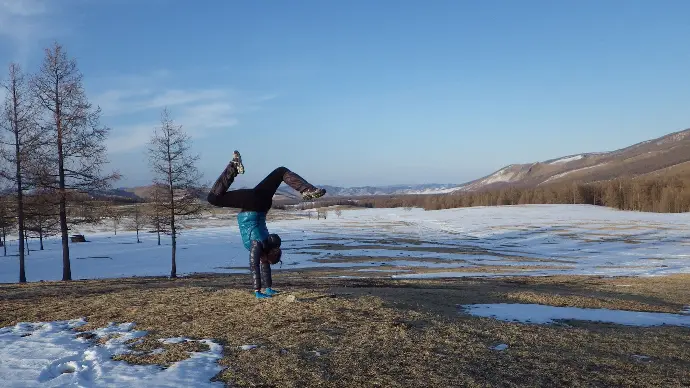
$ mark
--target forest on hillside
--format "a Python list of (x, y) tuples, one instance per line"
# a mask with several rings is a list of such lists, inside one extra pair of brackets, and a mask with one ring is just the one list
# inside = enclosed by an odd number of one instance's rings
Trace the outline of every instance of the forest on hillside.
[[(431, 195), (373, 196), (355, 201), (359, 206), (380, 208), (389, 207), (419, 207), (428, 210), (436, 210), (465, 207), (531, 204), (588, 204), (624, 210), (665, 213), (677, 213), (690, 211), (690, 176), (659, 176), (642, 178), (623, 178), (591, 183), (577, 182), (544, 185), (532, 188), (509, 187), (492, 190)], [(323, 199), (317, 206), (343, 203), (352, 204), (352, 200)]]

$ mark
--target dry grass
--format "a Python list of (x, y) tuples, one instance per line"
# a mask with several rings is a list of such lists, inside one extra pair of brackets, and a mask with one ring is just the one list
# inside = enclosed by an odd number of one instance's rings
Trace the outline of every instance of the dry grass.
[(189, 358), (190, 352), (204, 352), (210, 349), (208, 345), (197, 341), (187, 340), (177, 343), (163, 343), (159, 339), (148, 336), (143, 338), (132, 341), (129, 346), (133, 353), (120, 354), (113, 357), (114, 360), (124, 361), (136, 365), (158, 365), (167, 367), (175, 363)]
[[(234, 387), (370, 387), (473, 386), (676, 387), (687, 386), (690, 379), (690, 330), (676, 327), (641, 328), (589, 323), (574, 326), (518, 324), (468, 316), (458, 312), (457, 304), (501, 302), (521, 302), (675, 312), (690, 304), (689, 276), (635, 279), (607, 279), (579, 277), (418, 280), (359, 279), (355, 280), (319, 279), (322, 273), (299, 271), (276, 274), (274, 283), (287, 293), (270, 300), (257, 300), (249, 293), (249, 276), (203, 276), (174, 280), (146, 278), (19, 285), (0, 285), (0, 327), (23, 321), (40, 321), (86, 317), (88, 324), (79, 330), (86, 331), (115, 322), (137, 322), (137, 329), (150, 331), (144, 342), (130, 344), (145, 355), (120, 357), (128, 362), (168, 364), (187, 356), (199, 343), (163, 345), (156, 339), (169, 337), (212, 338), (224, 345), (223, 372), (216, 377)], [(503, 342), (510, 347), (501, 353), (489, 347)], [(237, 347), (249, 343), (259, 347), (245, 352)], [(635, 355), (649, 356), (649, 362), (640, 362)], [(149, 354), (157, 348), (165, 348), (165, 353)], [(292, 303), (287, 294), (297, 297)]]

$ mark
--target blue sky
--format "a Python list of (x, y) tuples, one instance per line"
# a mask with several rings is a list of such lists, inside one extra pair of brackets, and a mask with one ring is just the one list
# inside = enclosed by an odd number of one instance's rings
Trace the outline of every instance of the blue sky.
[(111, 164), (126, 176), (117, 186), (145, 185), (151, 180), (143, 150), (164, 105), (191, 136), (206, 181), (213, 181), (236, 148), (242, 152), (247, 171), (237, 184), (254, 184), (273, 168), (284, 164), (315, 183), (348, 186), (427, 183), (460, 183), (483, 176), (507, 164), (531, 162), (581, 152), (610, 150), (690, 127), (690, 22), (690, 1), (535, 1), (392, 0), (306, 1), (59, 0), (0, 1), (0, 64), (18, 61), (29, 71), (36, 71), (46, 46), (57, 39), (78, 62), (90, 100), (103, 108), (102, 121), (113, 129), (108, 143)]

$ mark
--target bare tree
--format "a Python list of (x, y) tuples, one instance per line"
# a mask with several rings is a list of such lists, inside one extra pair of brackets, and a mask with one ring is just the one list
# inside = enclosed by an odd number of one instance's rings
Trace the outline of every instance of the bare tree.
[(129, 223), (136, 231), (137, 243), (141, 243), (139, 236), (140, 231), (146, 224), (146, 218), (142, 211), (142, 205), (139, 203), (135, 203), (127, 208), (127, 213), (129, 217)]
[(199, 214), (203, 209), (198, 197), (198, 183), (201, 176), (195, 164), (199, 158), (198, 155), (190, 155), (191, 139), (183, 130), (181, 126), (175, 125), (166, 107), (161, 114), (161, 126), (155, 129), (148, 148), (150, 164), (155, 177), (154, 184), (163, 186), (166, 190), (164, 200), (161, 204), (168, 214), (172, 247), (171, 268), (171, 278), (176, 278), (176, 240), (177, 236), (176, 217)]
[(151, 190), (147, 196), (147, 200), (149, 201), (149, 207), (146, 216), (148, 223), (154, 227), (157, 234), (157, 245), (161, 246), (161, 233), (167, 233), (166, 227), (169, 223), (167, 213), (164, 207), (165, 195), (165, 187), (158, 185), (153, 185)]
[(51, 200), (52, 194), (49, 192), (37, 192), (26, 197), (25, 207), (26, 225), (26, 233), (27, 237), (35, 237), (39, 238), (40, 246), (40, 250), (44, 250), (43, 242), (45, 237), (49, 237), (60, 233), (59, 216), (58, 209), (55, 202)]
[(13, 215), (15, 212), (12, 205), (12, 199), (8, 196), (2, 196), (0, 199), (0, 244), (3, 248), (3, 255), (7, 257), (7, 246), (6, 241), (7, 229), (12, 226), (15, 221), (15, 217)]
[(2, 109), (2, 117), (0, 117), (0, 127), (2, 131), (0, 135), (0, 155), (7, 166), (1, 172), (2, 177), (13, 185), (16, 196), (16, 218), (18, 234), (19, 272), (19, 283), (26, 283), (24, 242), (25, 234), (25, 223), (24, 192), (29, 185), (26, 169), (32, 165), (30, 158), (35, 156), (40, 148), (39, 137), (40, 133), (37, 129), (37, 106), (36, 101), (31, 95), (25, 75), (18, 64), (12, 63), (9, 67), (8, 76), (2, 85), (6, 92), (6, 96)]
[(116, 203), (110, 201), (105, 204), (104, 208), (105, 212), (105, 217), (112, 221), (114, 230), (114, 234), (117, 235), (117, 229), (120, 224), (122, 219), (125, 215), (125, 211)]
[(113, 180), (119, 179), (119, 174), (115, 172), (101, 176), (101, 168), (107, 163), (105, 141), (110, 129), (99, 124), (100, 108), (94, 109), (88, 100), (82, 86), (82, 76), (74, 59), (70, 59), (61, 45), (56, 42), (45, 50), (45, 56), (39, 72), (31, 81), (31, 86), (43, 110), (41, 125), (44, 132), (48, 135), (52, 150), (50, 158), (45, 158), (40, 175), (42, 187), (58, 189), (59, 215), (62, 240), (63, 262), (63, 273), (62, 280), (71, 280), (71, 273), (69, 249), (67, 207), (67, 196), (70, 191), (105, 190)]

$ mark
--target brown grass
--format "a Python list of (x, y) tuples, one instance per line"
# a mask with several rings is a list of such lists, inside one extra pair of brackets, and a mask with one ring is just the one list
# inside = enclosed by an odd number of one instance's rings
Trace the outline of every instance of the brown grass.
[[(199, 349), (197, 343), (164, 345), (156, 339), (179, 336), (195, 339), (213, 338), (224, 346), (223, 371), (216, 377), (234, 387), (436, 387), (477, 386), (506, 387), (531, 386), (682, 387), (690, 380), (690, 333), (688, 328), (670, 327), (641, 328), (591, 323), (563, 325), (530, 325), (504, 322), (462, 314), (456, 305), (470, 303), (523, 302), (675, 312), (690, 304), (689, 276), (681, 275), (663, 278), (615, 279), (570, 276), (543, 278), (455, 279), (451, 280), (321, 279), (319, 272), (296, 271), (275, 274), (274, 283), (286, 293), (270, 300), (257, 300), (251, 295), (248, 276), (202, 276), (173, 280), (149, 278), (0, 285), (0, 327), (23, 321), (41, 321), (85, 317), (88, 322), (82, 333), (115, 322), (136, 322), (137, 329), (150, 331), (143, 342), (129, 344), (145, 355), (119, 357), (126, 362), (168, 365)], [(510, 346), (502, 352), (489, 348), (502, 342)], [(249, 343), (259, 347), (245, 352), (237, 347)], [(165, 348), (165, 353), (149, 354), (155, 348)], [(635, 355), (649, 356), (649, 361), (639, 361)]]
[[(167, 367), (175, 363), (189, 358), (190, 352), (204, 352), (210, 349), (208, 345), (199, 341), (188, 340), (178, 343), (167, 344), (162, 342), (157, 338), (153, 338), (148, 336), (131, 342), (129, 347), (133, 352), (114, 356), (113, 359), (139, 365), (158, 365)], [(157, 350), (163, 350), (160, 352), (152, 353)]]

